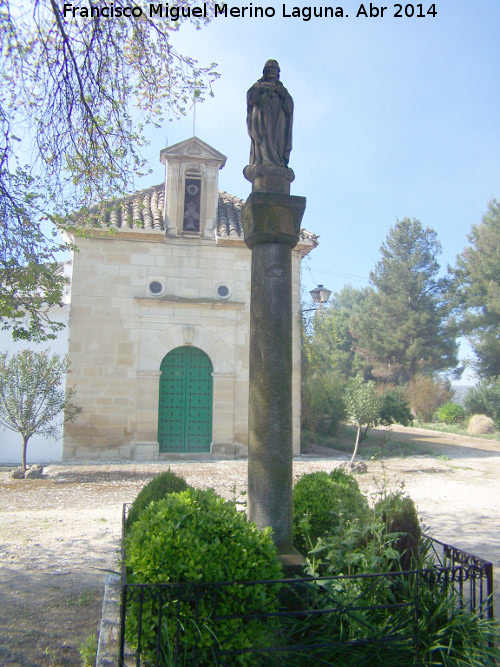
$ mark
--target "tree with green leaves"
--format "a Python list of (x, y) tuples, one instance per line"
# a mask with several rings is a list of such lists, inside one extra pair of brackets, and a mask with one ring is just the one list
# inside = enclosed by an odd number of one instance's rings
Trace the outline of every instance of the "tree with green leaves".
[(346, 380), (361, 371), (368, 371), (363, 359), (356, 355), (356, 343), (351, 332), (351, 320), (354, 313), (363, 310), (368, 290), (355, 288), (347, 284), (340, 292), (334, 293), (331, 297), (328, 305), (325, 309), (317, 311), (313, 319), (310, 334), (305, 342), (304, 351), (309, 367), (317, 371), (321, 369), (335, 370), (338, 376)]
[(11, 357), (6, 353), (0, 353), (0, 425), (22, 436), (22, 466), (26, 471), (26, 457), (28, 442), (33, 435), (40, 435), (47, 438), (58, 436), (61, 424), (75, 419), (81, 409), (71, 402), (76, 392), (72, 387), (65, 391), (62, 387), (64, 377), (70, 365), (67, 359), (56, 354), (51, 355), (46, 351), (38, 352), (23, 350)]
[(390, 387), (380, 396), (380, 408), (379, 412), (378, 423), (387, 427), (397, 423), (406, 426), (411, 426), (413, 421), (413, 417), (410, 406), (405, 395), (405, 390), (400, 387)]
[(489, 416), (495, 423), (497, 429), (500, 429), (500, 377), (493, 381), (483, 380), (469, 390), (466, 395), (464, 401), (464, 406), (467, 412), (471, 416), (476, 414)]
[[(41, 340), (54, 337), (60, 324), (50, 321), (50, 307), (60, 303), (65, 281), (57, 263), (59, 251), (67, 247), (55, 235), (53, 223), (62, 224), (69, 212), (124, 194), (132, 189), (134, 176), (143, 174), (146, 166), (140, 150), (147, 144), (145, 131), (148, 126), (159, 127), (165, 116), (177, 118), (212, 91), (212, 83), (218, 77), (214, 63), (203, 68), (193, 59), (178, 52), (172, 42), (172, 36), (186, 20), (199, 27), (210, 20), (197, 17), (174, 19), (155, 13), (150, 17), (149, 2), (134, 3), (143, 10), (126, 17), (116, 4), (112, 18), (104, 14), (102, 3), (95, 0), (86, 3), (87, 17), (79, 7), (75, 13), (57, 0), (35, 0), (31, 3), (14, 0), (1, 0), (0, 9), (0, 210), (2, 228), (0, 238), (0, 320), (2, 327), (12, 329), (15, 338)], [(184, 0), (183, 10), (197, 6), (196, 0)], [(209, 17), (213, 14), (211, 3), (207, 3)]]
[(315, 440), (315, 434), (334, 435), (339, 424), (345, 416), (344, 391), (345, 383), (334, 370), (326, 369), (322, 372), (310, 372), (302, 376), (301, 397), (301, 427), (309, 431)]
[(314, 433), (333, 435), (345, 415), (344, 396), (344, 387), (347, 379), (363, 368), (363, 360), (355, 355), (354, 342), (350, 333), (350, 319), (354, 308), (361, 307), (365, 291), (346, 286), (338, 293), (333, 294), (327, 307), (317, 310), (303, 327), (302, 350), (302, 427)]
[(474, 225), (468, 238), (471, 243), (457, 259), (457, 266), (452, 270), (453, 278), (453, 293), (458, 323), (461, 331), (470, 341), (476, 357), (473, 366), (479, 377), (488, 380), (493, 380), (500, 375), (500, 203), (492, 198), (479, 226)]
[(416, 374), (455, 367), (457, 363), (457, 344), (449, 324), (449, 308), (444, 298), (445, 281), (437, 277), (440, 268), (437, 259), (442, 250), (434, 230), (425, 227), (416, 219), (404, 218), (396, 223), (391, 229), (380, 249), (382, 257), (370, 274), (371, 288), (368, 293), (364, 308), (358, 311), (351, 321), (351, 332), (357, 343), (357, 351), (371, 368), (374, 377), (399, 384), (404, 384), (413, 379)]
[(359, 374), (347, 383), (345, 390), (345, 399), (346, 411), (349, 421), (357, 427), (356, 440), (352, 457), (350, 462), (352, 466), (355, 459), (362, 436), (363, 428), (365, 429), (365, 434), (369, 427), (376, 424), (379, 420), (381, 405), (381, 400), (374, 381), (365, 381), (362, 375)]

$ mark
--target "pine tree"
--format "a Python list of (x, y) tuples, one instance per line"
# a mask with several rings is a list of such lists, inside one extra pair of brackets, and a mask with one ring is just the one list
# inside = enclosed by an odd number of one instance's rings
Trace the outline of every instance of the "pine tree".
[(357, 341), (358, 351), (372, 368), (372, 372), (375, 377), (402, 384), (412, 380), (417, 373), (434, 371), (454, 367), (457, 362), (457, 345), (448, 323), (448, 308), (443, 297), (445, 282), (436, 277), (440, 268), (437, 259), (442, 250), (435, 231), (425, 227), (417, 220), (404, 218), (391, 229), (380, 250), (382, 257), (370, 275), (371, 288), (366, 299), (366, 307), (356, 315), (352, 323), (352, 332)]
[(355, 355), (355, 342), (351, 333), (351, 319), (354, 313), (363, 309), (367, 291), (363, 289), (357, 289), (347, 284), (340, 292), (332, 294), (328, 307), (324, 310), (317, 311), (313, 319), (310, 335), (304, 341), (303, 357), (309, 370), (318, 371), (325, 369), (335, 370), (339, 377), (346, 380), (365, 370), (364, 360)]
[(474, 225), (468, 238), (472, 245), (466, 248), (457, 259), (457, 267), (453, 270), (454, 280), (455, 303), (457, 307), (457, 317), (461, 331), (468, 337), (476, 355), (474, 367), (480, 378), (493, 379), (500, 375), (500, 203), (494, 199), (488, 205), (488, 209), (479, 225)]

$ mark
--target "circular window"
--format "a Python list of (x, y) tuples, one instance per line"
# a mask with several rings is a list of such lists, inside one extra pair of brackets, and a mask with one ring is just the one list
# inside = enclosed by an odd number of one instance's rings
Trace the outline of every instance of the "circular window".
[(156, 281), (152, 281), (149, 285), (149, 291), (151, 294), (156, 296), (161, 294), (163, 291), (164, 287), (161, 282), (154, 280)]
[(189, 195), (193, 196), (197, 194), (198, 192), (198, 188), (196, 185), (192, 184), (187, 187), (187, 191)]
[(218, 298), (222, 299), (226, 299), (229, 298), (230, 294), (231, 294), (229, 286), (225, 284), (219, 284), (217, 288), (217, 294)]

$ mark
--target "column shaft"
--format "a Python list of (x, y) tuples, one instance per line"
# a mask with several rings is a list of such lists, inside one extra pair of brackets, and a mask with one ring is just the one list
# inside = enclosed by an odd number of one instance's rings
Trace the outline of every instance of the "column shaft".
[(275, 544), (282, 553), (292, 549), (292, 338), (291, 247), (284, 243), (256, 243), (252, 249), (250, 348), (249, 446), (248, 467), (248, 517), (260, 527), (272, 526)]

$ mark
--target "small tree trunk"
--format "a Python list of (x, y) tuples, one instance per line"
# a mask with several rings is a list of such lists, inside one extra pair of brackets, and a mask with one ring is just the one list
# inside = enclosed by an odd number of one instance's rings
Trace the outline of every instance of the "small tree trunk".
[(350, 463), (352, 467), (356, 454), (357, 456), (357, 452), (360, 440), (361, 431), (361, 427), (362, 426), (358, 425), (356, 441), (353, 454)]
[(362, 431), (360, 442), (364, 441), (367, 435), (368, 430), (370, 426), (370, 423), (368, 423)]
[(26, 463), (27, 443), (28, 445), (29, 436), (27, 437), (23, 437), (23, 445), (22, 462), (22, 466), (25, 471), (27, 467)]

